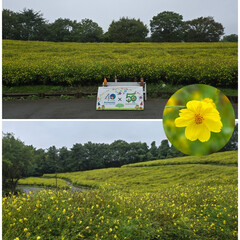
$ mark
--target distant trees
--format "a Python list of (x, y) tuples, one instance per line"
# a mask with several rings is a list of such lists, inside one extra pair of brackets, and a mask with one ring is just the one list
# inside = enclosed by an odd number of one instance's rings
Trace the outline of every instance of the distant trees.
[[(112, 21), (107, 32), (103, 33), (103, 29), (95, 22), (90, 19), (83, 19), (79, 22), (68, 19), (57, 18), (53, 23), (49, 23), (44, 19), (42, 14), (31, 9), (25, 9), (20, 12), (14, 12), (7, 9), (3, 9), (2, 14), (2, 39), (27, 40), (51, 41), (58, 42), (135, 42), (179, 42), (183, 41), (188, 42), (218, 42), (224, 33), (224, 29), (221, 23), (216, 22), (212, 17), (199, 17), (199, 18), (187, 21), (183, 21), (183, 16), (177, 13), (170, 11), (165, 11), (158, 14), (150, 20), (151, 36), (147, 36), (149, 32), (148, 27), (139, 19), (132, 19), (123, 17), (116, 21)], [(236, 42), (238, 38), (236, 34), (223, 37), (223, 41)]]
[(225, 42), (238, 42), (238, 35), (236, 34), (230, 34), (232, 35), (227, 35), (223, 37), (222, 41)]
[(35, 12), (31, 9), (25, 9), (21, 12), (19, 13), (15, 13), (9, 10), (4, 9), (2, 12), (3, 26), (3, 39), (25, 40), (37, 40), (44, 41), (47, 31), (47, 26), (44, 18), (43, 18), (41, 13), (37, 12)]
[(150, 22), (151, 30), (152, 34), (151, 37), (152, 41), (157, 42), (179, 42), (182, 40), (183, 30), (183, 19), (182, 15), (173, 12), (167, 11), (163, 11), (165, 12), (160, 13), (156, 16), (154, 16)]
[(84, 19), (80, 22), (74, 21), (69, 20), (71, 19), (65, 19), (59, 18), (53, 23), (48, 25), (49, 35), (48, 33), (47, 39), (48, 41), (63, 42), (97, 42), (101, 41), (103, 33), (103, 32), (102, 28), (98, 26), (98, 24), (89, 19)]
[(78, 34), (79, 36), (79, 42), (98, 42), (102, 41), (103, 35), (103, 29), (96, 23), (89, 19), (83, 19), (79, 24), (79, 28), (77, 36)]
[(76, 31), (76, 24), (78, 24), (74, 21), (73, 23), (70, 19), (64, 19), (60, 18), (56, 20), (55, 21), (55, 22), (51, 24), (48, 25), (48, 29), (49, 35), (48, 33), (47, 39), (48, 41), (61, 42), (71, 42), (73, 39), (74, 31)]
[(17, 13), (14, 12), (6, 9), (5, 8), (2, 12), (2, 38), (5, 39), (12, 39), (14, 40), (19, 38), (20, 33), (18, 33), (19, 31), (17, 27)]
[(112, 22), (109, 27), (108, 32), (108, 36), (110, 40), (110, 41), (117, 42), (141, 42), (145, 41), (145, 39), (148, 33), (148, 29), (146, 25), (138, 19), (139, 20), (126, 18), (122, 17), (119, 21), (112, 21)]
[(162, 139), (161, 144), (158, 149), (158, 159), (163, 159), (167, 158), (168, 152), (169, 152), (169, 148), (170, 148), (168, 140), (163, 140)]
[(213, 18), (211, 17), (201, 17), (190, 21), (186, 21), (185, 23), (184, 30), (184, 40), (187, 42), (217, 42), (221, 39), (220, 38), (224, 33), (224, 29), (221, 23), (215, 22)]
[(33, 147), (31, 146), (27, 146), (22, 142), (18, 139), (15, 139), (13, 135), (10, 133), (6, 133), (8, 134), (3, 134), (2, 145), (2, 168), (3, 170), (2, 175), (3, 189), (13, 192), (17, 191), (16, 190), (17, 183), (19, 179), (30, 175), (32, 165), (33, 153)]
[[(122, 165), (139, 162), (185, 156), (185, 155), (172, 146), (170, 148), (168, 140), (162, 140), (160, 146), (156, 147), (156, 141), (152, 141), (150, 149), (146, 143), (136, 142), (129, 143), (122, 140), (117, 140), (110, 144), (88, 142), (84, 144), (74, 144), (72, 148), (68, 149), (64, 147), (57, 149), (54, 145), (45, 150), (41, 149), (36, 149), (32, 146), (27, 146), (20, 140), (15, 138), (13, 134), (7, 133), (3, 134), (2, 145), (2, 160), (3, 176), (2, 174), (3, 189), (6, 193), (8, 191), (15, 192), (18, 180), (28, 176), (40, 176), (47, 173), (71, 172), (113, 167), (121, 167)], [(238, 127), (236, 124), (234, 132), (230, 140), (227, 144), (221, 151), (237, 150), (238, 146)]]

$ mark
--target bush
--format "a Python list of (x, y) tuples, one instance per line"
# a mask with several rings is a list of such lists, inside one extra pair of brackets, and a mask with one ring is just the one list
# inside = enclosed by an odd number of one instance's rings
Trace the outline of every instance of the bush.
[(237, 47), (237, 43), (131, 43), (127, 44), (121, 43), (58, 43), (3, 40), (3, 60), (2, 73), (3, 85), (8, 86), (33, 85), (41, 84), (62, 85), (72, 86), (73, 85), (82, 85), (86, 86), (95, 85), (100, 85), (105, 77), (109, 80), (113, 81), (115, 74), (120, 81), (133, 81), (134, 77), (138, 78), (143, 77), (149, 83), (160, 83), (164, 82), (173, 85), (184, 85), (200, 83), (207, 84), (217, 87), (229, 88), (233, 88), (237, 87), (238, 72)]

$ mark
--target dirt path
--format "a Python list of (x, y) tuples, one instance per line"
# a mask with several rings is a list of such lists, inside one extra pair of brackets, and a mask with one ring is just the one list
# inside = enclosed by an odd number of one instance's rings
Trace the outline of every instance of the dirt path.
[(83, 188), (77, 187), (73, 185), (72, 184), (71, 182), (66, 180), (66, 184), (71, 187), (71, 191), (81, 192), (82, 191), (86, 190), (86, 188)]
[[(22, 190), (24, 193), (29, 194), (30, 191), (36, 193), (34, 192), (39, 192), (39, 191), (47, 189), (49, 187), (43, 186), (38, 186), (18, 185), (17, 188), (18, 189)], [(87, 190), (86, 188), (77, 187), (73, 185), (72, 184), (70, 181), (65, 180), (67, 185), (72, 188), (67, 190), (78, 192), (79, 192)]]

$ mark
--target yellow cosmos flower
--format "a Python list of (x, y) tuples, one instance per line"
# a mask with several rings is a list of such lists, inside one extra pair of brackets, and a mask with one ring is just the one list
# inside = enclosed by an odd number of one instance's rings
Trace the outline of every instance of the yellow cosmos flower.
[(191, 100), (187, 104), (187, 109), (180, 109), (179, 117), (175, 119), (175, 127), (186, 127), (185, 132), (185, 137), (191, 141), (194, 141), (198, 139), (202, 142), (205, 142), (209, 140), (212, 132), (216, 132), (217, 133), (221, 131), (223, 125), (222, 124), (220, 115), (217, 109), (214, 107), (213, 102), (208, 99), (204, 101)]
[(214, 108), (216, 108), (216, 106), (212, 99), (208, 98), (203, 99), (202, 101), (207, 103), (211, 103)]

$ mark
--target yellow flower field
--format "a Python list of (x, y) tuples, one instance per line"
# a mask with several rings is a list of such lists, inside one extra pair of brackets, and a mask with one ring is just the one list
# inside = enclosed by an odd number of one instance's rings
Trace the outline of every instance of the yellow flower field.
[(11, 86), (49, 84), (54, 85), (97, 85), (102, 83), (104, 77), (111, 80), (117, 75), (119, 80), (124, 81), (133, 81), (134, 77), (143, 77), (149, 83), (165, 83), (173, 85), (185, 85), (199, 83), (207, 84), (218, 87), (229, 88), (235, 88), (237, 85), (238, 68), (237, 47), (237, 43), (147, 43), (61, 43), (3, 40), (3, 85)]
[[(124, 239), (131, 240), (158, 239), (169, 240), (178, 239), (182, 240), (189, 239), (214, 240), (237, 239), (238, 206), (237, 201), (237, 167), (232, 164), (237, 164), (237, 151), (233, 152), (219, 153), (203, 157), (192, 157), (161, 160), (165, 162), (162, 166), (159, 160), (155, 166), (153, 161), (147, 166), (136, 165), (132, 164), (131, 167), (113, 168), (61, 174), (60, 177), (69, 179), (75, 182), (88, 184), (97, 188), (81, 192), (75, 192), (68, 190), (44, 190), (38, 193), (24, 194), (17, 196), (10, 195), (3, 198), (3, 239), (48, 239), (52, 240), (69, 239)], [(55, 175), (46, 175), (50, 177)]]

